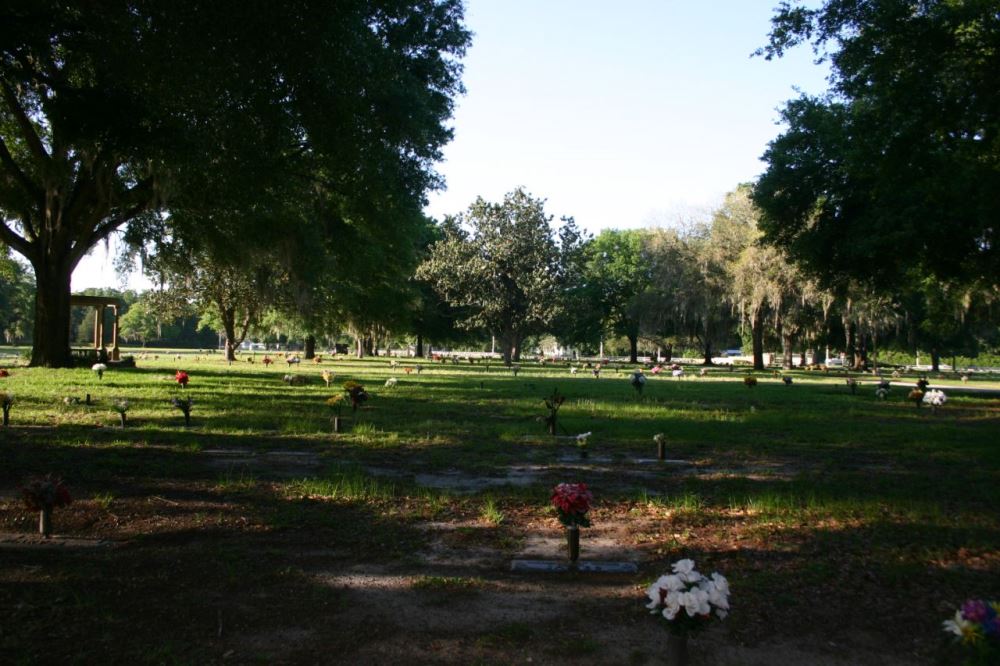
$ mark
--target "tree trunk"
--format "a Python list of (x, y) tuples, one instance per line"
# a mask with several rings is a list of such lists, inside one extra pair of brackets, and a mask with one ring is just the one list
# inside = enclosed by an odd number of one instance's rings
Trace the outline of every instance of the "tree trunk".
[(629, 362), (635, 365), (638, 361), (637, 359), (638, 353), (637, 344), (638, 338), (634, 335), (626, 335), (629, 342)]
[(30, 365), (54, 368), (72, 367), (73, 361), (70, 349), (70, 281), (72, 270), (65, 261), (47, 260), (40, 264), (33, 262), (36, 279), (35, 310), (32, 357)]
[(415, 356), (422, 358), (424, 357), (423, 342), (423, 338), (422, 334), (417, 333), (416, 344)]
[(856, 366), (856, 330), (853, 323), (849, 323), (845, 326), (846, 340), (846, 354), (847, 366), (853, 368)]
[(222, 322), (226, 338), (226, 360), (231, 363), (236, 360), (235, 357), (236, 349), (242, 344), (246, 337), (249, 326), (248, 320), (242, 321), (242, 332), (237, 335), (236, 328), (236, 309), (232, 307), (224, 307), (218, 302), (216, 303)]
[(664, 362), (669, 363), (672, 361), (672, 357), (673, 347), (672, 343), (666, 345), (664, 352)]
[(867, 336), (863, 335), (858, 336), (857, 349), (855, 353), (855, 362), (853, 365), (854, 369), (859, 370), (867, 369), (869, 364), (868, 351)]
[(783, 330), (781, 334), (782, 344), (782, 365), (783, 369), (791, 369), (793, 366), (794, 342), (794, 338), (792, 334)]
[(932, 347), (930, 351), (931, 357), (931, 362), (932, 366), (931, 371), (936, 373), (939, 372), (940, 366), (940, 350), (936, 347)]
[(362, 336), (359, 335), (355, 337), (356, 357), (360, 359), (365, 357), (365, 353), (364, 341)]
[(315, 357), (315, 352), (316, 340), (315, 336), (311, 335), (306, 335), (305, 341), (304, 358), (309, 361)]
[(764, 370), (763, 349), (764, 321), (763, 312), (757, 312), (752, 316), (751, 323), (751, 338), (752, 346), (753, 366), (754, 370)]
[(703, 364), (701, 365), (709, 366), (713, 365), (712, 356), (712, 344), (710, 340), (706, 336), (706, 340), (704, 344), (703, 355)]

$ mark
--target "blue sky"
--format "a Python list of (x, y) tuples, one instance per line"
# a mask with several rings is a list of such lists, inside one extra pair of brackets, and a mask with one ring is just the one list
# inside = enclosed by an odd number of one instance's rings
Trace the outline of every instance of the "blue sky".
[[(749, 55), (765, 43), (776, 0), (718, 0), (711, 2), (668, 0), (467, 0), (467, 25), (476, 35), (464, 62), (466, 94), (458, 100), (454, 121), (455, 136), (437, 170), (447, 179), (447, 191), (431, 193), (427, 213), (438, 218), (464, 210), (478, 195), (495, 201), (518, 185), (547, 200), (547, 211), (555, 216), (572, 215), (580, 226), (594, 233), (602, 229), (666, 225), (710, 210), (738, 183), (753, 179), (765, 168), (758, 158), (778, 132), (778, 108), (800, 90), (816, 94), (826, 89), (827, 67), (814, 65), (811, 50), (801, 47), (772, 62)], [(73, 277), (73, 290), (118, 283), (102, 246), (83, 262)]]

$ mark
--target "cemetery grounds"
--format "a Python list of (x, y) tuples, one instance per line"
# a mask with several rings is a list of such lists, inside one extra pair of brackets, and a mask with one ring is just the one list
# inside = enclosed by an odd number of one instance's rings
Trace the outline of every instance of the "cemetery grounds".
[[(860, 374), (853, 394), (842, 372), (804, 371), (757, 374), (757, 387), (745, 387), (741, 370), (686, 368), (685, 377), (650, 376), (640, 396), (628, 382), (633, 366), (571, 372), (566, 364), (521, 363), (517, 374), (497, 364), (375, 358), (263, 364), (263, 353), (227, 366), (219, 354), (158, 352), (131, 369), (109, 369), (100, 380), (90, 369), (28, 369), (4, 359), (0, 391), (14, 394), (9, 426), (0, 430), (0, 652), (9, 663), (445, 663), (660, 664), (666, 639), (665, 620), (646, 611), (644, 589), (678, 560), (690, 557), (704, 573), (719, 571), (731, 582), (731, 615), (691, 639), (693, 664), (956, 664), (959, 656), (940, 626), (966, 598), (1000, 598), (1000, 394), (967, 389), (1000, 389), (997, 376), (931, 377), (949, 396), (937, 413), (905, 401), (916, 374), (896, 378), (887, 401), (875, 400), (876, 377)], [(581, 559), (635, 562), (637, 574), (514, 573), (513, 559), (565, 559), (565, 538), (548, 499), (554, 484), (587, 482), (596, 499), (581, 540)], [(48, 472), (63, 478), (75, 501), (55, 511), (53, 538), (37, 536), (38, 517), (21, 502), (20, 484)], [(371, 397), (356, 413), (342, 404), (342, 433), (331, 432), (337, 408), (325, 404), (349, 379), (363, 384)], [(558, 413), (557, 438), (546, 433), (544, 400), (556, 389), (567, 398)], [(192, 398), (190, 427), (171, 399)], [(666, 460), (658, 461), (653, 436), (666, 438)], [(126, 428), (112, 405), (128, 400)], [(585, 457), (573, 435), (589, 431)], [(191, 377), (185, 389), (174, 380), (178, 368)]]

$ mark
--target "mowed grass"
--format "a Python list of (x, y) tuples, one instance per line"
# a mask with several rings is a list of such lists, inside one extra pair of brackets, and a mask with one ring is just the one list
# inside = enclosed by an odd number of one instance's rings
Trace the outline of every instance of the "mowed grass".
[[(415, 642), (435, 640), (378, 620), (365, 633), (342, 621), (349, 609), (341, 591), (316, 582), (323, 571), (367, 563), (390, 563), (417, 577), (411, 588), (435, 592), (435, 609), (450, 596), (487, 595), (505, 576), (500, 570), (430, 570), (421, 558), (437, 524), (463, 524), (449, 537), (458, 549), (486, 548), (509, 560), (527, 533), (556, 525), (547, 498), (556, 481), (587, 481), (595, 491), (594, 525), (612, 526), (623, 551), (639, 555), (640, 575), (618, 583), (636, 591), (685, 556), (728, 574), (734, 588), (733, 641), (752, 642), (764, 635), (799, 636), (823, 645), (855, 630), (877, 633), (889, 652), (927, 657), (942, 649), (939, 624), (962, 599), (1000, 594), (1000, 394), (963, 392), (967, 388), (1000, 390), (996, 377), (930, 377), (948, 387), (949, 402), (935, 413), (906, 402), (907, 387), (895, 386), (888, 401), (875, 400), (876, 377), (860, 376), (857, 394), (850, 393), (843, 374), (795, 370), (789, 387), (773, 372), (759, 373), (756, 388), (743, 386), (743, 370), (712, 369), (707, 377), (651, 377), (641, 395), (628, 384), (632, 366), (605, 367), (599, 378), (558, 365), (521, 364), (518, 375), (496, 363), (437, 363), (412, 359), (339, 359), (264, 367), (261, 354), (228, 366), (218, 354), (162, 353), (132, 369), (109, 369), (101, 380), (88, 368), (52, 370), (9, 367), (0, 389), (14, 395), (10, 426), (0, 432), (0, 533), (30, 535), (38, 520), (21, 507), (17, 487), (29, 477), (50, 473), (66, 478), (77, 503), (55, 513), (56, 532), (85, 546), (0, 549), (0, 623), (21, 629), (0, 634), (0, 649), (26, 663), (81, 660), (85, 648), (119, 661), (195, 663), (218, 660), (245, 635), (262, 635), (288, 622), (311, 627), (322, 617), (338, 619), (284, 660), (307, 663), (332, 646), (347, 655), (397, 632)], [(342, 407), (343, 432), (332, 433), (334, 410), (325, 403), (348, 380), (360, 381), (372, 395), (360, 411)], [(543, 398), (557, 390), (566, 396), (555, 441), (545, 433)], [(515, 641), (517, 647), (553, 660), (543, 632), (529, 632)], [(624, 605), (604, 610), (606, 622), (625, 622), (642, 608)], [(193, 399), (190, 428), (170, 402), (175, 396)], [(570, 436), (590, 431), (587, 460), (581, 460)], [(653, 435), (666, 435), (669, 463), (657, 463)], [(477, 641), (475, 650), (511, 650), (511, 640)], [(601, 659), (599, 635), (578, 658)], [(114, 402), (129, 401), (126, 427), (121, 429)], [(187, 389), (173, 380), (178, 368), (191, 376)], [(286, 373), (304, 377), (302, 386), (283, 382)], [(912, 386), (915, 374), (894, 381)], [(320, 374), (335, 375), (328, 388)], [(516, 477), (528, 465), (532, 476)]]

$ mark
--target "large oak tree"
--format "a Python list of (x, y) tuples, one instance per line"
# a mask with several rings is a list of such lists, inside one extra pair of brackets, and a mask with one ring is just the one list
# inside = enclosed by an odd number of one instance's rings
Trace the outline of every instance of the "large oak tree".
[(452, 112), (452, 98), (460, 89), (458, 59), (468, 42), (459, 0), (392, 0), (284, 3), (112, 1), (99, 3), (35, 0), (5, 3), (0, 20), (0, 239), (32, 263), (37, 283), (32, 364), (54, 366), (69, 365), (69, 285), (73, 269), (92, 247), (126, 224), (137, 238), (163, 229), (160, 213), (169, 204), (174, 234), (188, 237), (223, 226), (227, 238), (250, 237), (279, 223), (289, 191), (303, 192), (308, 181), (336, 203), (340, 217), (373, 225), (386, 201), (413, 208), (438, 181), (431, 167), (451, 133), (444, 124)]
[(803, 96), (788, 103), (782, 114), (789, 128), (771, 143), (765, 155), (768, 167), (756, 187), (754, 199), (763, 212), (762, 226), (768, 240), (781, 246), (832, 283), (861, 278), (882, 286), (916, 282), (928, 274), (943, 280), (995, 282), (1000, 266), (1000, 87), (1000, 13), (994, 0), (827, 0), (817, 9), (783, 1), (774, 18), (769, 43), (761, 52), (769, 59), (800, 43), (811, 43), (819, 56), (830, 58), (832, 89), (823, 97)]

